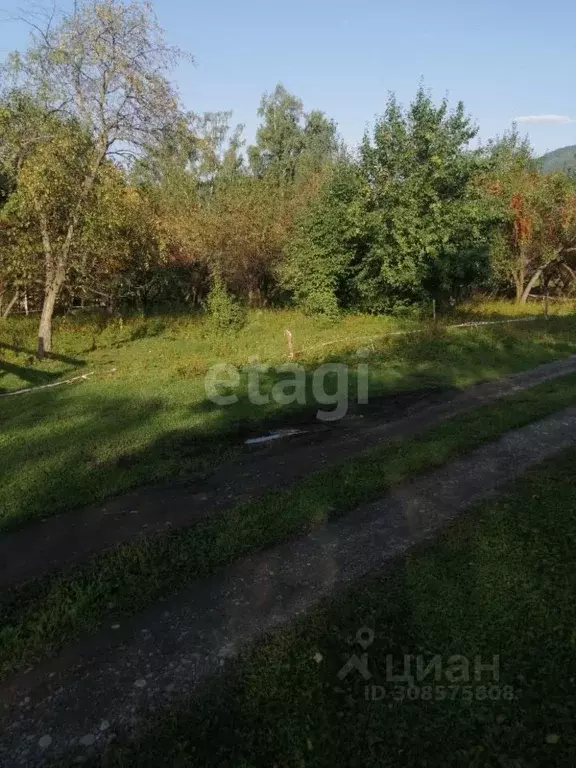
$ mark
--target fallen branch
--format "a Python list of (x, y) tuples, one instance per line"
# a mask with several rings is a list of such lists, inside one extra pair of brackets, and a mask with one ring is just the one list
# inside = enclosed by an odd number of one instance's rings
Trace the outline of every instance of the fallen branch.
[(68, 380), (53, 383), (19, 390), (11, 392), (0, 394), (0, 397), (5, 397), (29, 393), (49, 388), (51, 388), (67, 384), (71, 384), (80, 381), (86, 380), (97, 372), (93, 371), (92, 372), (81, 375)]
[[(358, 342), (363, 341), (370, 341), (372, 344), (376, 340), (390, 337), (425, 333), (429, 331), (429, 328), (395, 331), (375, 336), (357, 337), (350, 337), (342, 339), (338, 339), (298, 350), (293, 354), (298, 355), (313, 350), (336, 344), (342, 344), (348, 342), (354, 341)], [(492, 321), (475, 321), (451, 325), (443, 326), (443, 330), (445, 330), (483, 326), (535, 321), (542, 318), (534, 315), (529, 317)]]
[[(576, 298), (572, 297), (568, 297), (548, 296), (548, 301), (565, 301), (574, 303)], [(544, 296), (534, 294), (530, 294), (529, 298), (535, 300), (545, 300), (546, 297)]]

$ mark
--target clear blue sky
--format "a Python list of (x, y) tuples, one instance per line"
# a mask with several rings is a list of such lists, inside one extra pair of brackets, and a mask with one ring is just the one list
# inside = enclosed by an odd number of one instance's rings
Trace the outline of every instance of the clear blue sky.
[[(247, 139), (252, 139), (257, 123), (256, 111), (263, 90), (272, 90), (279, 80), (303, 100), (307, 109), (320, 108), (337, 121), (341, 136), (352, 145), (360, 139), (367, 123), (383, 109), (389, 89), (405, 102), (412, 98), (421, 77), (437, 99), (447, 93), (452, 101), (462, 100), (480, 126), (483, 140), (507, 129), (515, 117), (547, 118), (519, 124), (539, 153), (576, 142), (576, 3), (572, 0), (475, 0), (292, 0), (224, 0), (197, 2), (193, 0), (156, 0), (155, 7), (169, 40), (194, 54), (197, 65), (182, 65), (175, 75), (185, 106), (199, 112), (232, 108), (235, 122), (245, 123)], [(25, 44), (26, 31), (3, 21), (0, 30), (0, 53)], [(23, 3), (4, 0), (2, 7), (8, 10)]]

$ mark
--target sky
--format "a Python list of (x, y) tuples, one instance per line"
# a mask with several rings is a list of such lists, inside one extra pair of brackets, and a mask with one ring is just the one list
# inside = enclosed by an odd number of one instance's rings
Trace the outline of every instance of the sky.
[[(257, 109), (262, 93), (273, 90), (278, 81), (303, 100), (306, 109), (321, 109), (337, 122), (340, 134), (347, 143), (356, 145), (375, 116), (383, 111), (389, 91), (394, 91), (401, 102), (408, 104), (422, 79), (437, 100), (446, 95), (454, 103), (461, 99), (478, 125), (482, 141), (506, 131), (516, 119), (521, 132), (528, 135), (537, 154), (576, 142), (576, 89), (573, 81), (576, 70), (576, 3), (572, 0), (382, 0), (283, 0), (155, 0), (154, 6), (168, 40), (194, 55), (195, 64), (182, 64), (174, 74), (185, 107), (196, 112), (233, 110), (232, 122), (245, 124), (245, 137), (251, 142), (258, 124)], [(4, 18), (0, 23), (0, 58), (9, 50), (26, 47), (27, 29)], [(8, 15), (26, 1), (0, 0), (0, 8)]]

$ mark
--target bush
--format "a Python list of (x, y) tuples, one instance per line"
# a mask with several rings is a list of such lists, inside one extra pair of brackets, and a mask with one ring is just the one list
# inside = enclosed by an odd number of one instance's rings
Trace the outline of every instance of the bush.
[(220, 274), (216, 272), (212, 278), (212, 286), (206, 302), (206, 309), (210, 319), (210, 323), (214, 330), (221, 332), (232, 330), (238, 330), (244, 325), (246, 318), (246, 314), (245, 310), (228, 291)]

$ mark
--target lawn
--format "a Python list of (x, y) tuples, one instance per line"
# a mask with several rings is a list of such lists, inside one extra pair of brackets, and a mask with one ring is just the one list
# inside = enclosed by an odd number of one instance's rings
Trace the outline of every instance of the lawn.
[[(310, 373), (321, 360), (340, 360), (351, 364), (350, 397), (354, 399), (358, 347), (369, 348), (371, 396), (430, 387), (464, 387), (480, 380), (491, 379), (576, 353), (576, 320), (570, 315), (535, 322), (450, 330), (414, 319), (346, 315), (337, 324), (291, 311), (263, 311), (250, 313), (247, 325), (236, 334), (214, 335), (204, 318), (191, 316), (115, 319), (64, 317), (56, 322), (54, 358), (39, 364), (33, 357), (35, 318), (15, 318), (0, 322), (0, 390), (7, 392), (30, 386), (39, 386), (82, 374), (95, 372), (88, 381), (0, 399), (0, 530), (110, 497), (139, 484), (204, 473), (213, 465), (237, 451), (245, 435), (294, 418), (297, 406), (251, 405), (246, 397), (246, 375), (242, 376), (237, 404), (222, 408), (205, 399), (204, 374), (216, 361), (245, 366), (251, 358), (274, 366), (286, 360), (285, 328), (292, 329), (297, 356)], [(466, 306), (450, 320), (509, 318), (510, 305)], [(382, 334), (419, 327), (423, 333), (381, 338)], [(263, 391), (269, 391), (279, 375), (273, 370), (263, 380)], [(531, 315), (533, 307), (513, 309), (513, 313)], [(569, 307), (563, 304), (557, 311), (568, 312)]]
[(547, 382), (454, 417), (410, 439), (396, 439), (363, 454), (342, 466), (315, 473), (289, 487), (269, 492), (257, 500), (216, 514), (197, 525), (165, 535), (125, 544), (63, 574), (52, 575), (0, 594), (0, 678), (57, 653), (62, 647), (99, 628), (105, 619), (112, 623), (141, 610), (154, 601), (177, 591), (193, 580), (207, 577), (218, 569), (247, 555), (307, 531), (363, 502), (378, 498), (395, 485), (433, 467), (437, 467), (508, 431), (576, 403), (576, 373)]
[[(576, 485), (574, 481), (575, 449), (527, 473), (505, 496), (457, 519), (435, 542), (416, 548), (409, 554), (287, 630), (269, 636), (232, 666), (224, 677), (209, 687), (202, 699), (162, 717), (137, 745), (112, 746), (103, 764), (109, 768), (167, 765), (200, 765), (236, 768), (321, 766), (423, 768), (533, 768), (576, 765), (576, 601)], [(392, 673), (402, 677), (405, 655), (421, 656), (425, 663), (439, 655), (443, 674), (437, 682), (432, 675), (412, 683), (391, 680), (386, 659), (392, 657)], [(447, 677), (454, 654), (472, 661), (479, 655), (486, 664), (499, 656), (499, 679), (486, 672), (479, 681)], [(356, 670), (342, 678), (337, 675), (352, 655), (367, 652), (368, 684)], [(357, 633), (364, 627), (375, 633), (373, 643), (360, 647)], [(378, 685), (376, 700), (366, 697), (366, 685)]]

